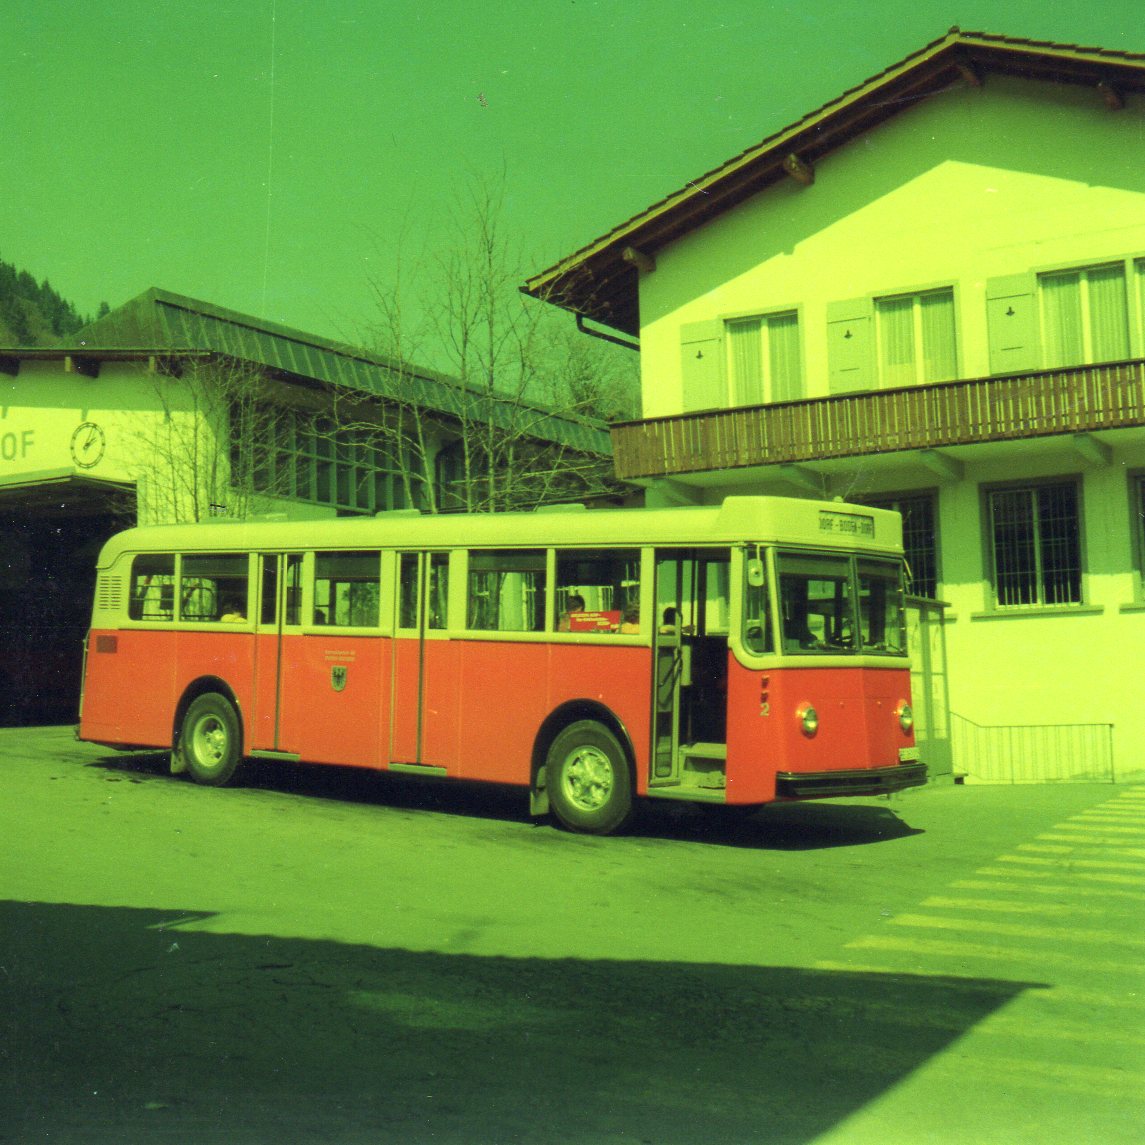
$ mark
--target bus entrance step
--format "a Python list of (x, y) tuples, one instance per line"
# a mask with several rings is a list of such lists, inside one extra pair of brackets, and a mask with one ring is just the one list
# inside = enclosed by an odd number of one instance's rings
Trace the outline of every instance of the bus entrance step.
[(722, 789), (726, 787), (726, 745), (713, 743), (695, 743), (681, 745), (680, 752), (683, 763), (682, 783), (688, 786), (712, 789)]

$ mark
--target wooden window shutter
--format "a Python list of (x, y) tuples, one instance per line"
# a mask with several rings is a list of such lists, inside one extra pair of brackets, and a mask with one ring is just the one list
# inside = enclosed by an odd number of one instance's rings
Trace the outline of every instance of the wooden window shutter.
[(685, 324), (681, 327), (681, 368), (683, 408), (685, 412), (726, 406), (726, 386), (724, 381), (723, 356), (723, 322), (713, 320), (704, 322)]
[(986, 296), (989, 348), (989, 368), (992, 375), (1015, 373), (1038, 368), (1040, 359), (1038, 335), (1038, 311), (1034, 275), (1020, 274), (987, 279)]
[(829, 303), (827, 309), (829, 390), (831, 394), (875, 388), (873, 306), (870, 297), (843, 302)]

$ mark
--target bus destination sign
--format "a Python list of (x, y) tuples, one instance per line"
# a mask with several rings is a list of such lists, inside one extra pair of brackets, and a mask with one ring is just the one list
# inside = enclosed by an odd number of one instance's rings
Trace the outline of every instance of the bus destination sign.
[(819, 517), (819, 531), (839, 535), (846, 535), (868, 537), (875, 537), (875, 525), (873, 516), (828, 510), (820, 510)]

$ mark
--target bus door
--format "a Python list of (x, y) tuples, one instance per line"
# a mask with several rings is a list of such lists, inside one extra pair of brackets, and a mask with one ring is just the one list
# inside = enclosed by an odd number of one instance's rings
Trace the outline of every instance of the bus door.
[(285, 640), (300, 638), (301, 609), (302, 553), (262, 554), (259, 559), (260, 594), (257, 629), (254, 714), (250, 734), (250, 748), (269, 752), (284, 750), (280, 742), (280, 712), (283, 683), (284, 659), (290, 650), (284, 647)]
[(447, 637), (449, 558), (448, 552), (406, 552), (398, 554), (395, 631), (392, 675), (390, 761), (400, 764), (415, 764), (430, 767), (446, 767), (456, 759), (459, 694), (459, 671), (456, 646)]
[[(313, 591), (303, 593), (301, 608), (287, 612), (281, 632), (277, 698), (277, 751), (293, 754), (309, 762), (377, 768), (382, 756), (383, 700), (388, 693), (389, 654), (380, 632), (381, 550), (329, 550), (306, 555), (303, 583)], [(291, 557), (287, 555), (288, 583), (283, 590), (289, 593)]]
[(727, 725), (727, 681), (730, 551), (726, 549), (704, 550), (660, 550), (656, 552), (655, 573), (656, 616), (652, 769), (649, 786), (673, 786), (694, 778), (681, 775), (685, 759), (692, 759), (696, 770), (721, 772)]

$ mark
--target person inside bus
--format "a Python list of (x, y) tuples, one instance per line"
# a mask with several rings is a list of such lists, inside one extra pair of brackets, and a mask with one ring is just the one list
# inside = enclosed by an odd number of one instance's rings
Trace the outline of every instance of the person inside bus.
[(240, 599), (236, 597), (228, 597), (224, 602), (220, 622), (227, 623), (244, 623), (246, 619), (245, 611)]
[(561, 615), (558, 625), (558, 631), (570, 631), (572, 616), (585, 612), (585, 601), (581, 595), (574, 593), (567, 598), (565, 611)]
[(639, 619), (639, 608), (630, 604), (623, 612), (619, 630), (620, 634), (636, 634), (640, 632)]

